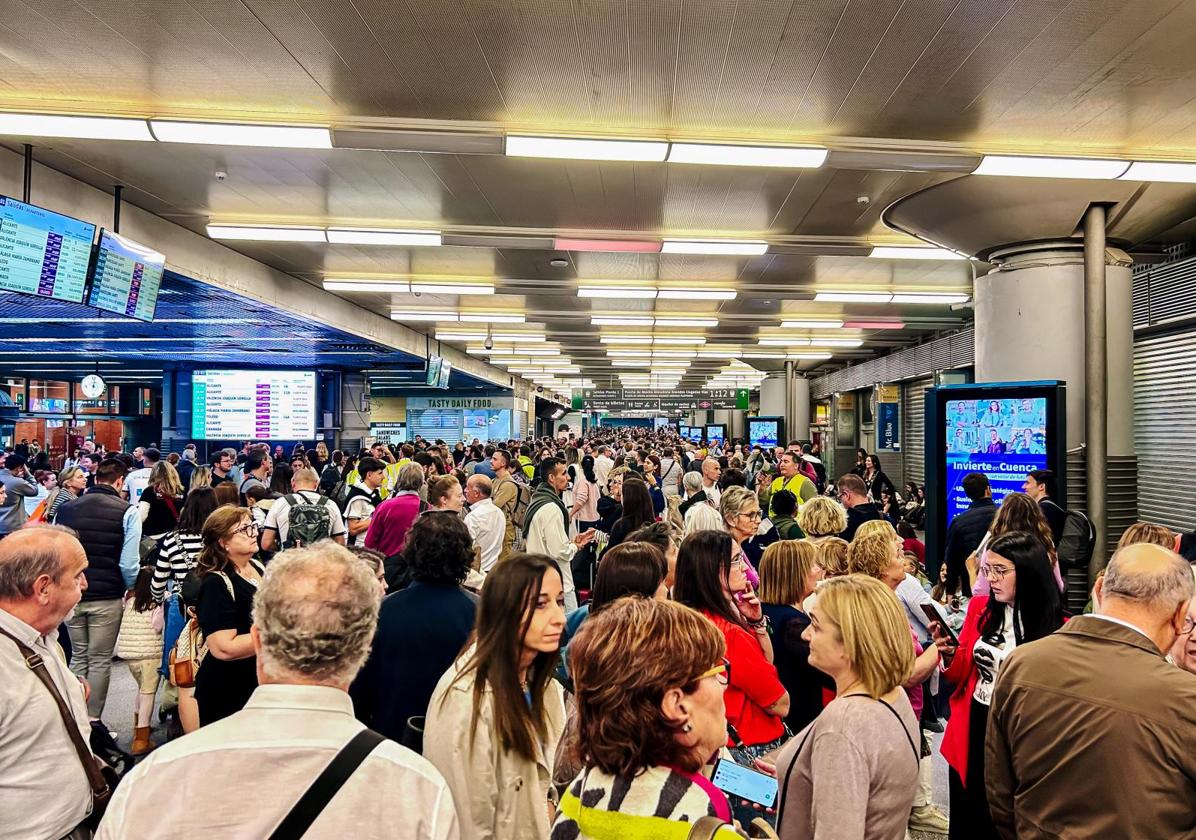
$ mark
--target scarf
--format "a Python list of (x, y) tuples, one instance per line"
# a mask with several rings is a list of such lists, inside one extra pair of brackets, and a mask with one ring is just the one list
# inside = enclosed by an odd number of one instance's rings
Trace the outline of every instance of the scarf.
[(569, 523), (569, 514), (561, 498), (549, 484), (543, 482), (533, 493), (525, 516), (523, 533), (525, 540), (529, 537), (532, 524), (535, 516), (541, 508), (550, 505), (555, 505), (559, 508), (566, 534), (568, 533)]

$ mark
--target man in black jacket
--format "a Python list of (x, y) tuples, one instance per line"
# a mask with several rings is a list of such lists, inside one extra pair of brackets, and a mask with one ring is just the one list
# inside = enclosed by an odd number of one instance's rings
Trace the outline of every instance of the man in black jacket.
[[(971, 594), (972, 582), (965, 561), (979, 547), (990, 527), (998, 509), (991, 497), (991, 487), (987, 476), (982, 473), (968, 473), (962, 480), (963, 490), (971, 501), (969, 509), (955, 517), (948, 528), (944, 554), (944, 559), (947, 566), (947, 590), (950, 594), (956, 591), (955, 587), (961, 583), (965, 594)], [(932, 580), (937, 579), (939, 572), (938, 563), (930, 568), (932, 558), (927, 558), (928, 573)]]
[(122, 598), (134, 585), (139, 569), (140, 519), (137, 507), (129, 504), (122, 494), (128, 466), (116, 457), (101, 462), (95, 473), (95, 485), (78, 498), (64, 503), (56, 513), (55, 524), (70, 527), (75, 531), (86, 552), (88, 563), (85, 573), (87, 588), (67, 624), (73, 650), (71, 671), (91, 684), (87, 710), (91, 719), (99, 720), (106, 700), (114, 648), (122, 617)]
[(852, 541), (858, 528), (866, 521), (878, 520), (883, 518), (879, 508), (875, 503), (868, 500), (868, 490), (864, 480), (854, 473), (848, 473), (840, 478), (837, 484), (840, 501), (847, 510), (847, 526), (840, 536), (848, 542)]

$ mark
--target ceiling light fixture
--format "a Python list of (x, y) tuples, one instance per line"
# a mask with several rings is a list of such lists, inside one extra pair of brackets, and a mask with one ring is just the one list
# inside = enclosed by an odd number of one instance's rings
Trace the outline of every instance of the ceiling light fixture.
[(578, 290), (578, 296), (584, 298), (642, 299), (655, 299), (658, 291), (653, 288), (637, 287), (581, 286)]
[(967, 260), (966, 256), (945, 248), (923, 247), (905, 247), (877, 246), (872, 248), (869, 257), (883, 259), (896, 259), (950, 261)]
[(1126, 171), (1118, 178), (1122, 180), (1181, 183), (1196, 183), (1196, 163), (1188, 162), (1140, 161), (1132, 163)]
[(282, 125), (267, 125), (195, 122), (164, 120), (150, 120), (150, 127), (157, 140), (164, 142), (242, 146), (290, 148), (332, 149), (330, 130), (326, 127)]
[(652, 326), (655, 321), (652, 317), (609, 316), (608, 316), (591, 316), (591, 324), (598, 326)]
[(522, 135), (507, 135), (504, 153), (508, 156), (594, 160), (662, 162), (666, 159), (669, 144), (664, 141), (550, 137)]
[(903, 321), (897, 320), (860, 320), (845, 322), (845, 327), (851, 329), (873, 329), (877, 330), (888, 329), (902, 329), (905, 325)]
[(411, 284), (405, 281), (372, 280), (361, 278), (340, 278), (334, 279), (324, 278), (323, 283), (323, 289), (330, 291), (369, 292), (386, 293), (409, 293)]
[(788, 354), (781, 352), (762, 352), (746, 351), (740, 354), (741, 358), (758, 359), (785, 359)]
[(622, 345), (631, 344), (638, 344), (649, 345), (653, 343), (653, 337), (648, 335), (640, 336), (609, 336), (603, 335), (599, 337), (600, 343), (607, 344), (618, 344)]
[(1130, 166), (1130, 162), (1122, 160), (1028, 156), (985, 155), (972, 175), (1077, 179), (1116, 179), (1125, 174)]
[(850, 291), (822, 291), (815, 294), (814, 302), (847, 302), (870, 303), (889, 303), (892, 298), (892, 293), (888, 292)]
[(108, 117), (6, 113), (0, 113), (0, 134), (21, 136), (111, 140), (154, 141), (146, 120)]
[(737, 296), (737, 291), (729, 289), (719, 289), (674, 288), (670, 289), (659, 289), (658, 294), (658, 299), (713, 300), (734, 300)]
[(781, 328), (798, 329), (835, 329), (843, 327), (843, 320), (814, 320), (783, 320), (780, 325)]
[(669, 162), (699, 164), (796, 168), (816, 168), (822, 166), (828, 154), (828, 149), (820, 147), (758, 146), (672, 142), (667, 158)]
[(791, 360), (820, 360), (832, 358), (833, 353), (805, 352), (787, 354), (787, 358)]
[(429, 283), (423, 282), (419, 283), (413, 282), (411, 288), (412, 293), (458, 295), (495, 295), (495, 286), (491, 283)]
[(715, 317), (675, 317), (663, 318), (659, 317), (655, 319), (655, 326), (676, 326), (699, 327), (717, 327), (720, 321)]
[(562, 238), (554, 238), (554, 250), (563, 251), (604, 252), (659, 253), (662, 244), (657, 241)]
[(321, 243), (327, 243), (326, 234), (323, 228), (295, 226), (257, 226), (215, 225), (209, 224), (206, 228), (207, 234), (210, 238), (228, 240)]
[(819, 338), (813, 338), (808, 342), (812, 346), (854, 348), (861, 347), (864, 343), (862, 339)]
[(740, 255), (755, 256), (767, 253), (768, 243), (760, 240), (710, 240), (666, 239), (662, 246), (661, 253), (668, 254), (718, 255)]
[(759, 346), (769, 347), (802, 346), (807, 346), (811, 343), (809, 338), (779, 337), (761, 337), (758, 341)]
[(526, 323), (526, 315), (513, 313), (466, 313), (462, 312), (459, 316), (460, 321), (468, 323)]
[(708, 340), (704, 337), (661, 336), (653, 338), (652, 344), (657, 345), (703, 345)]
[(970, 299), (970, 295), (965, 293), (912, 293), (894, 293), (891, 302), (895, 303), (916, 304), (948, 304), (965, 303)]
[(445, 322), (455, 322), (459, 320), (459, 316), (457, 312), (444, 310), (432, 311), (392, 310), (391, 315), (392, 320), (401, 321), (426, 322), (438, 321)]
[(437, 231), (427, 231), (392, 229), (338, 228), (327, 228), (328, 241), (333, 244), (359, 244), (405, 246), (442, 246), (442, 234)]

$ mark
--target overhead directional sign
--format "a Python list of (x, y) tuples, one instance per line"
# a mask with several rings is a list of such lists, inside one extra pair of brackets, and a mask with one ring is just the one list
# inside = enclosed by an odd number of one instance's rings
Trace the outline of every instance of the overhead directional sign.
[(652, 410), (671, 411), (718, 409), (749, 409), (749, 389), (671, 389), (666, 391), (649, 389), (586, 389), (580, 398), (574, 397), (573, 406), (575, 410), (626, 411)]

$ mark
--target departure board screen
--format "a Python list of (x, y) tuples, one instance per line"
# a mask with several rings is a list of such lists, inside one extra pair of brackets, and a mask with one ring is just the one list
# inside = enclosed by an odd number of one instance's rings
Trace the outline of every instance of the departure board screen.
[(307, 440), (315, 437), (316, 380), (314, 371), (256, 370), (196, 370), (192, 378), (192, 438), (209, 440)]
[(59, 214), (0, 195), (0, 290), (34, 295), (74, 303), (82, 303), (96, 225)]
[(88, 304), (102, 310), (146, 321), (152, 321), (164, 270), (165, 259), (164, 255), (108, 230), (102, 230), (93, 270)]

